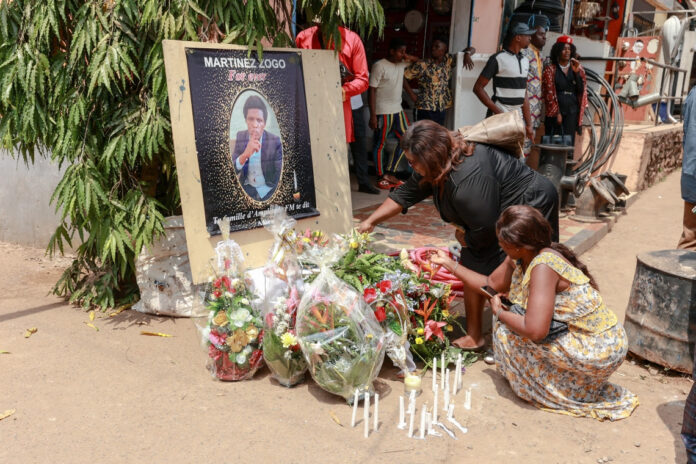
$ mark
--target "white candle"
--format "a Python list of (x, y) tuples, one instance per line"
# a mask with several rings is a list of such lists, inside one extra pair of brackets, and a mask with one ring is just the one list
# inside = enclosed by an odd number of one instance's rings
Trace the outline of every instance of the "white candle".
[(468, 388), (466, 392), (465, 393), (464, 409), (469, 410), (471, 409), (471, 388)]
[(431, 413), (426, 411), (426, 425), (427, 433), (430, 434), (431, 434), (432, 430), (432, 417)]
[(416, 393), (415, 391), (411, 391), (409, 395), (409, 399), (408, 412), (411, 413), (415, 413), (415, 401)]
[(400, 402), (399, 421), (398, 428), (402, 428), (405, 427), (405, 414), (404, 401), (404, 397), (400, 395), (400, 399), (399, 404)]
[(293, 170), (294, 189), (294, 193), (295, 192), (298, 190), (297, 181), (296, 171)]
[(409, 426), (408, 435), (409, 438), (413, 437), (414, 422), (415, 412), (416, 411), (411, 411), (410, 414)]
[(433, 358), (432, 375), (433, 375), (432, 380), (432, 391), (434, 392), (436, 388), (437, 382), (437, 372), (436, 357)]
[(364, 397), (364, 437), (368, 439), (369, 433), (369, 416), (370, 400), (369, 393), (370, 392), (366, 391)]
[(378, 430), (378, 426), (379, 418), (378, 420), (379, 406), (379, 396), (376, 392), (375, 395), (374, 403), (373, 424), (373, 429), (375, 432)]
[(444, 411), (447, 411), (449, 406), (450, 399), (449, 382), (449, 376), (450, 372), (447, 368), (445, 379), (445, 387), (443, 391), (444, 395), (443, 408)]
[(434, 398), (433, 417), (433, 423), (437, 423), (438, 405), (438, 390), (437, 385), (434, 392)]
[(426, 417), (426, 407), (424, 404), (421, 408), (421, 418), (420, 425), (419, 429), (420, 439), (424, 439), (425, 437)]
[(451, 403), (450, 404), (448, 410), (448, 419), (452, 419), (454, 414), (455, 403), (453, 402)]
[(445, 375), (445, 356), (444, 351), (441, 355), (441, 389), (444, 389)]
[(401, 429), (405, 428), (405, 417), (404, 402), (404, 398), (405, 397), (401, 396), (399, 397), (400, 401), (399, 419), (399, 423), (397, 427)]
[(351, 427), (355, 427), (356, 418), (358, 405), (359, 397), (359, 393), (358, 389), (355, 390), (352, 416), (351, 423)]
[(461, 352), (458, 356), (457, 378), (457, 391), (459, 391), (462, 387), (462, 357)]

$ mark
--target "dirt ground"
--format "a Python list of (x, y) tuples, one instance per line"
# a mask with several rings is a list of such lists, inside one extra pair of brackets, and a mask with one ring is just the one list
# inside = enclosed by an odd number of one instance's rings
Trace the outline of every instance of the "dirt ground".
[[(47, 294), (65, 263), (45, 260), (43, 251), (0, 242), (0, 350), (11, 354), (0, 354), (0, 413), (14, 408), (17, 412), (0, 422), (0, 462), (6, 463), (267, 462), (299, 463), (314, 462), (370, 462), (595, 463), (599, 462), (640, 463), (686, 462), (679, 435), (684, 401), (692, 383), (690, 379), (635, 360), (627, 360), (611, 379), (638, 394), (641, 404), (629, 419), (611, 423), (543, 412), (518, 399), (494, 368), (478, 361), (463, 376), (464, 387), (472, 387), (472, 410), (463, 410), (464, 393), (457, 395), (455, 417), (469, 428), (468, 434), (457, 433), (457, 439), (430, 437), (423, 441), (407, 438), (405, 431), (397, 429), (398, 399), (404, 388), (387, 361), (375, 386), (380, 393), (380, 429), (364, 439), (361, 418), (357, 428), (350, 428), (351, 410), (342, 399), (324, 392), (311, 381), (290, 390), (277, 385), (264, 369), (251, 381), (235, 383), (215, 382), (204, 368), (206, 354), (199, 344), (197, 331), (192, 320), (155, 317), (127, 311), (113, 318), (99, 314), (93, 323), (100, 331), (87, 326), (88, 315)], [(623, 321), (635, 267), (635, 255), (643, 251), (673, 248), (681, 231), (682, 204), (679, 193), (679, 173), (672, 174), (640, 196), (607, 236), (583, 257), (599, 282), (604, 298)], [(172, 338), (147, 337), (139, 334), (143, 330), (173, 334)], [(433, 403), (428, 387), (418, 400)], [(24, 332), (33, 326), (39, 330), (27, 339)], [(331, 419), (332, 412), (340, 419), (340, 426)], [(423, 384), (429, 385), (429, 373)]]

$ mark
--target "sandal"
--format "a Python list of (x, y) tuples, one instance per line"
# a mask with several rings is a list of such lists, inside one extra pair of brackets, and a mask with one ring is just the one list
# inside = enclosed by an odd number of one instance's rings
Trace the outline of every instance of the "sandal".
[(399, 185), (391, 183), (386, 179), (382, 179), (377, 182), (377, 187), (384, 190), (389, 190)]
[(452, 345), (462, 350), (463, 351), (479, 353), (483, 353), (487, 350), (485, 348), (486, 346), (485, 341), (483, 344), (473, 347), (461, 347), (455, 343), (456, 341), (455, 339), (452, 343)]

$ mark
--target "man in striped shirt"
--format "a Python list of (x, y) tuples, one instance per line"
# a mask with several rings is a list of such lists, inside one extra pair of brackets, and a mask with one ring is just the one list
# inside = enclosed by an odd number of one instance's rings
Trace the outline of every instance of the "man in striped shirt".
[[(517, 23), (512, 26), (504, 49), (491, 56), (474, 85), (473, 91), (482, 103), (488, 108), (487, 117), (496, 114), (517, 110), (522, 112), (525, 121), (527, 138), (533, 139), (533, 129), (528, 102), (526, 98), (527, 78), (530, 64), (528, 59), (522, 55), (521, 50), (529, 46), (533, 32), (526, 23)], [(485, 91), (485, 87), (492, 78), (494, 93), (492, 99)]]

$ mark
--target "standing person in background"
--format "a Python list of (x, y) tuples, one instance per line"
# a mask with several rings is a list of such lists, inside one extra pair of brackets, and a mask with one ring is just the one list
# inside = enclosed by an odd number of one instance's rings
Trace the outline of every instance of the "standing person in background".
[[(683, 155), (681, 181), (681, 193), (684, 203), (683, 232), (678, 244), (677, 248), (696, 251), (696, 212), (693, 211), (696, 206), (696, 113), (696, 87), (693, 87), (689, 93), (683, 107)], [(696, 452), (696, 438), (694, 444), (694, 452)], [(693, 409), (696, 411), (696, 401)]]
[[(405, 79), (418, 79), (420, 91), (417, 96), (408, 84), (404, 85), (408, 94), (416, 103), (415, 121), (428, 119), (444, 126), (447, 109), (451, 108), (453, 101), (450, 86), (452, 71), (456, 64), (456, 57), (448, 52), (447, 41), (442, 37), (436, 37), (433, 41), (431, 48), (430, 58), (413, 63), (405, 70)], [(464, 51), (464, 66), (469, 70), (473, 69), (473, 62), (470, 56), (476, 52), (473, 47), (467, 47)]]
[[(474, 85), (473, 92), (488, 109), (486, 117), (496, 114), (512, 111), (521, 111), (525, 122), (527, 138), (533, 139), (533, 131), (528, 102), (525, 97), (529, 70), (529, 60), (520, 52), (531, 43), (531, 36), (535, 32), (524, 23), (517, 23), (512, 26), (504, 49), (491, 56)], [(492, 98), (485, 92), (485, 87), (492, 78), (493, 82), (494, 94)]]
[(389, 157), (385, 167), (383, 158), (387, 137), (392, 133), (399, 139), (407, 130), (409, 122), (402, 108), (402, 90), (404, 86), (404, 71), (410, 62), (415, 62), (417, 58), (406, 53), (406, 43), (397, 37), (390, 41), (387, 58), (381, 59), (373, 64), (369, 82), (369, 103), (370, 115), (369, 128), (380, 132), (375, 142), (374, 155), (377, 172), (380, 178), (377, 185), (382, 189), (390, 189), (403, 183), (395, 175), (396, 169), (402, 157), (402, 150), (398, 146)]
[(545, 134), (550, 135), (571, 135), (575, 140), (575, 133), (581, 134), (582, 125), (582, 117), (587, 104), (587, 93), (585, 72), (576, 57), (576, 48), (572, 42), (572, 38), (564, 35), (559, 37), (550, 52), (550, 61), (544, 68), (542, 80), (546, 115), (545, 124)]
[(362, 94), (351, 97), (352, 116), (354, 131), (354, 141), (350, 143), (350, 147), (353, 160), (353, 166), (358, 184), (358, 191), (363, 193), (374, 194), (378, 194), (379, 190), (374, 187), (371, 183), (368, 172), (368, 156), (366, 138), (366, 124), (364, 114), (365, 107), (362, 98)]
[[(534, 28), (534, 33), (531, 37), (531, 44), (526, 48), (522, 49), (522, 53), (529, 61), (530, 65), (527, 79), (526, 98), (528, 102), (532, 127), (534, 133), (534, 137), (525, 141), (524, 150), (525, 157), (529, 158), (532, 151), (532, 144), (537, 142), (542, 135), (539, 129), (542, 123), (543, 111), (543, 100), (542, 85), (543, 63), (541, 52), (546, 43), (546, 33), (549, 27), (549, 21), (547, 17), (542, 15), (533, 15), (529, 20), (530, 25)], [(527, 159), (527, 163), (534, 168), (538, 163), (538, 153), (531, 159)]]
[[(353, 122), (353, 116), (351, 104), (351, 97), (362, 94), (369, 87), (368, 74), (368, 69), (364, 46), (359, 36), (355, 33), (343, 27), (339, 27), (341, 39), (340, 51), (338, 53), (339, 64), (342, 84), (342, 94), (345, 134), (347, 143), (355, 141)], [(297, 47), (303, 49), (323, 49), (334, 50), (334, 44), (330, 37), (321, 30), (322, 25), (318, 24), (301, 31), (297, 36), (295, 40)], [(365, 171), (365, 176), (358, 174), (356, 169), (359, 185), (364, 185), (368, 191), (371, 187)], [(353, 158), (355, 163), (361, 163), (366, 166), (367, 162), (366, 156), (362, 160), (358, 152), (358, 159)]]

